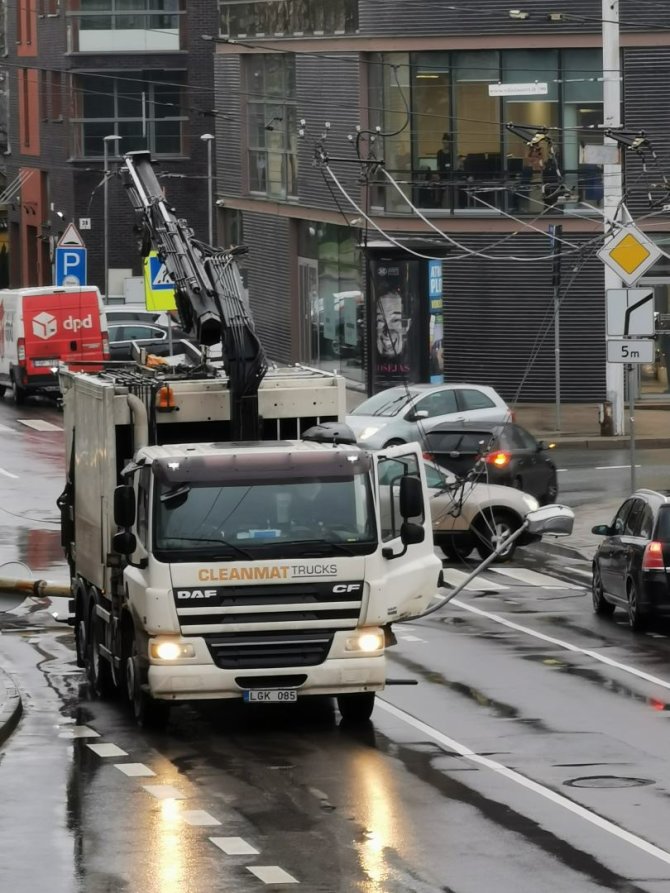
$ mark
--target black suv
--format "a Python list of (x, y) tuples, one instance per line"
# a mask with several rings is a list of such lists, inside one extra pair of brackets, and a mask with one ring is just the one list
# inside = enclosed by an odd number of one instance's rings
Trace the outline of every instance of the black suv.
[(593, 533), (605, 537), (594, 555), (592, 589), (593, 607), (596, 614), (610, 616), (618, 606), (626, 610), (630, 627), (634, 630), (642, 630), (651, 615), (670, 616), (670, 590), (667, 572), (670, 568), (670, 491), (657, 491), (642, 489), (637, 491), (622, 504), (610, 525), (599, 525), (591, 529)]

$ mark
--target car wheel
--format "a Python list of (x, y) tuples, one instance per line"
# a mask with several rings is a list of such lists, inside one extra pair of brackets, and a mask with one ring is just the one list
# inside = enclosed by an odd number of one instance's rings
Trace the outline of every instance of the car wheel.
[(628, 602), (628, 620), (631, 630), (636, 631), (643, 631), (646, 627), (646, 616), (640, 611), (638, 587), (634, 580), (630, 579), (628, 582), (627, 592)]
[(384, 449), (397, 446), (403, 445), (407, 442), (401, 439), (391, 439), (384, 445)]
[[(481, 558), (486, 559), (493, 553), (499, 542), (518, 529), (521, 524), (521, 518), (504, 511), (493, 509), (495, 510), (483, 513), (477, 518), (473, 525), (476, 538), (476, 548)], [(504, 551), (497, 556), (496, 561), (501, 563), (509, 561), (515, 553), (517, 542), (515, 541), (507, 546)]]
[(541, 505), (549, 505), (555, 503), (558, 493), (557, 475), (555, 472), (544, 495), (539, 500)]
[(519, 490), (523, 490), (523, 483), (521, 477), (517, 476), (513, 480), (512, 484), (514, 488)]
[(610, 616), (614, 613), (615, 607), (612, 603), (607, 601), (605, 597), (599, 567), (594, 562), (592, 581), (592, 599), (593, 609), (596, 614), (600, 616)]
[(0, 400), (3, 396), (4, 397), (6, 390), (6, 386), (4, 385), (0, 385)]
[(19, 386), (15, 379), (12, 379), (12, 392), (14, 401), (17, 406), (24, 405), (26, 398), (26, 394), (25, 389)]
[(472, 540), (469, 536), (444, 536), (436, 535), (434, 539), (435, 544), (443, 551), (447, 559), (451, 561), (460, 563), (464, 560), (471, 554), (474, 544)]

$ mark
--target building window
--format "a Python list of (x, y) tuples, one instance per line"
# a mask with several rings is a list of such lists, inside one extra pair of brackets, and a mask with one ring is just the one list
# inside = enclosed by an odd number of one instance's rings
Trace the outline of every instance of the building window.
[(352, 380), (363, 382), (364, 302), (361, 273), (361, 261), (358, 241), (350, 229), (338, 225), (301, 221), (299, 225), (298, 243), (299, 253), (298, 261), (300, 316), (303, 323), (300, 335), (301, 360), (310, 365), (339, 373)]
[(249, 188), (250, 192), (264, 194), (277, 200), (297, 196), (297, 175), (298, 169), (295, 70), (295, 58), (292, 54), (253, 55), (246, 59), (246, 86), (247, 92)]
[[(68, 18), (70, 43), (74, 52), (118, 52), (120, 47), (125, 51), (175, 51), (180, 49), (180, 18), (184, 13), (181, 0), (69, 0)], [(54, 0), (45, 0), (53, 4)]]
[[(391, 53), (373, 57), (370, 69), (370, 116), (373, 124), (394, 135), (384, 140), (384, 161), (407, 197), (420, 207), (438, 213), (490, 213), (499, 209), (512, 213), (542, 214), (549, 206), (570, 206), (582, 201), (602, 205), (602, 168), (588, 163), (588, 145), (602, 142), (602, 61), (597, 48), (562, 50), (523, 50), (403, 53)], [(374, 185), (373, 204), (391, 213), (412, 213), (397, 191), (380, 180)], [(538, 153), (529, 151), (527, 139), (542, 128), (547, 128), (563, 180), (559, 179), (546, 142)], [(529, 130), (528, 138), (513, 134), (504, 125), (509, 122)]]
[(75, 115), (72, 120), (75, 136), (74, 156), (82, 159), (104, 155), (103, 140), (105, 136), (115, 133), (122, 137), (120, 152), (149, 148), (154, 155), (182, 155), (182, 129), (187, 117), (182, 112), (183, 71), (155, 71), (135, 72), (130, 70), (122, 73), (77, 75), (74, 84)]
[(273, 36), (333, 35), (358, 33), (358, 0), (269, 0), (219, 0), (220, 32), (221, 36), (252, 36), (256, 37)]

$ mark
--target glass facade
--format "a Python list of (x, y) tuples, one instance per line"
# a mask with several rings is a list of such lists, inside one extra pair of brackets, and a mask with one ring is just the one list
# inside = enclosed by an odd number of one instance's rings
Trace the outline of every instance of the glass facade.
[[(594, 49), (393, 53), (374, 55), (370, 67), (370, 123), (390, 135), (384, 139), (384, 164), (414, 204), (433, 213), (489, 213), (493, 210), (539, 215), (549, 207), (574, 206), (582, 202), (602, 206), (602, 167), (589, 163), (587, 146), (602, 143), (602, 66), (600, 50)], [(375, 207), (393, 213), (412, 213), (400, 194), (382, 178), (377, 183), (372, 197)], [(528, 139), (545, 127), (553, 145), (553, 159), (546, 140), (538, 151), (529, 150)], [(523, 138), (507, 129), (507, 123), (524, 128)]]
[(180, 15), (185, 14), (180, 0), (69, 0), (68, 17), (68, 29), (70, 49), (75, 52), (115, 52), (121, 44), (125, 50), (149, 51), (175, 51), (180, 49)]
[(298, 252), (300, 315), (302, 321), (301, 342), (301, 354), (303, 362), (329, 371), (338, 372), (351, 380), (364, 382), (363, 348), (364, 340), (364, 301), (360, 250), (354, 235), (347, 227), (330, 224), (300, 221)]
[(278, 54), (258, 55), (245, 59), (245, 68), (247, 99), (247, 132), (248, 138), (249, 192), (260, 193), (276, 199), (283, 199), (297, 195), (297, 179), (298, 169), (297, 148), (298, 128), (296, 116), (295, 59), (294, 55)]
[(175, 71), (126, 71), (122, 73), (76, 75), (74, 81), (73, 98), (75, 109), (72, 119), (74, 144), (73, 149), (74, 156), (80, 158), (100, 157), (104, 154), (103, 141), (105, 136), (115, 133), (123, 138), (120, 147), (122, 152), (149, 148), (155, 155), (182, 155), (182, 128), (188, 117), (182, 114), (182, 91), (183, 73)]
[(290, 36), (355, 34), (358, 30), (358, 0), (251, 0), (219, 0), (220, 24), (220, 36), (241, 37)]

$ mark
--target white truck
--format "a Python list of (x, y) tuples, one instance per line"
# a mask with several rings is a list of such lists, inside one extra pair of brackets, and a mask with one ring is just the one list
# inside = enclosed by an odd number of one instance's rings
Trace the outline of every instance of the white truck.
[[(241, 397), (239, 371), (229, 365), (237, 344), (254, 342), (238, 333), (232, 341), (223, 338), (225, 370), (204, 360), (197, 364), (113, 364), (98, 374), (60, 371), (67, 450), (66, 487), (60, 498), (62, 540), (72, 575), (71, 623), (76, 629), (77, 659), (100, 697), (119, 691), (127, 695), (139, 724), (163, 725), (173, 701), (240, 697), (250, 702), (292, 701), (307, 695), (336, 695), (343, 718), (365, 721), (372, 712), (375, 694), (386, 683), (385, 648), (394, 642), (391, 623), (422, 614), (439, 586), (441, 563), (434, 553), (426, 483), (419, 445), (409, 444), (372, 454), (356, 446), (354, 436), (339, 422), (345, 411), (344, 381), (337, 376), (304, 367), (266, 368)], [(222, 300), (213, 309), (201, 305), (200, 330), (216, 326), (217, 310), (224, 330), (243, 316), (243, 334), (253, 333), (244, 306), (234, 318)], [(132, 174), (145, 155), (125, 157)], [(150, 175), (145, 168), (135, 185), (145, 186)], [(197, 242), (196, 262), (209, 251)], [(167, 270), (180, 251), (165, 254)], [(191, 263), (193, 246), (187, 237), (185, 243)]]

